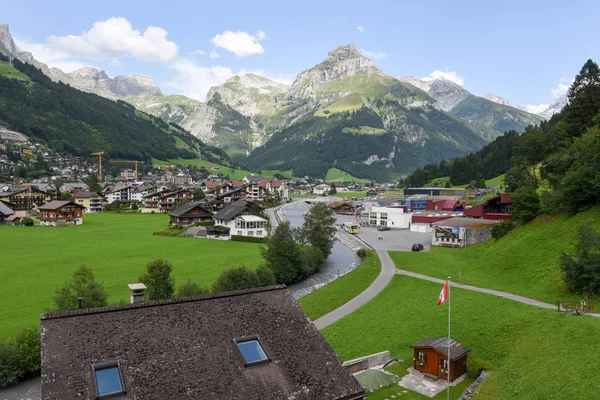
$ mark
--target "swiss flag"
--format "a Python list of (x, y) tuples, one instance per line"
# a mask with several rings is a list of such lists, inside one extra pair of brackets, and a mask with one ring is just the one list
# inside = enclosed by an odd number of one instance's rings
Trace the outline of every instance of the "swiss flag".
[(440, 294), (437, 301), (437, 305), (440, 305), (447, 301), (448, 301), (449, 295), (449, 282), (447, 279)]

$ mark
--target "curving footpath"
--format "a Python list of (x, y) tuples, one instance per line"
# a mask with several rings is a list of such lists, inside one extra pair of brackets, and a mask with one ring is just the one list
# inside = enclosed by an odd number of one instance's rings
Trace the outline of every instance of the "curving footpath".
[(396, 268), (392, 260), (387, 251), (378, 250), (377, 254), (381, 262), (381, 272), (369, 287), (351, 300), (340, 307), (321, 317), (313, 322), (319, 331), (357, 310), (380, 293), (391, 281), (396, 273)]

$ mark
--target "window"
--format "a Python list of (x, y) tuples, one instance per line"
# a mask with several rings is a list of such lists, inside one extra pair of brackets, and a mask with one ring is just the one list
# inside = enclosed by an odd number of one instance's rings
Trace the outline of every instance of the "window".
[(119, 362), (108, 362), (110, 363), (95, 364), (92, 366), (93, 372), (93, 378), (97, 396), (95, 398), (102, 398), (112, 396), (112, 395), (125, 393), (125, 390)]
[(256, 236), (262, 236), (263, 234), (261, 230), (259, 230), (256, 232)]
[(270, 361), (259, 339), (255, 336), (246, 338), (236, 339), (235, 342), (240, 353), (246, 365), (262, 363)]

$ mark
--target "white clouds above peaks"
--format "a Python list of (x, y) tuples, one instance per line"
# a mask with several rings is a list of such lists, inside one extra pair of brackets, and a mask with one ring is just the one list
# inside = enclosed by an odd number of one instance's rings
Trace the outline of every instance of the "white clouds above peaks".
[(435, 70), (427, 76), (420, 79), (426, 81), (431, 81), (440, 78), (444, 78), (448, 80), (453, 82), (458, 85), (463, 86), (465, 80), (454, 71), (442, 72), (444, 71)]
[(74, 58), (95, 59), (115, 59), (130, 57), (148, 61), (168, 61), (175, 58), (178, 52), (178, 46), (173, 42), (167, 40), (168, 33), (165, 29), (154, 26), (147, 27), (144, 33), (134, 29), (128, 20), (122, 17), (114, 17), (104, 21), (95, 22), (92, 28), (78, 36), (73, 35), (63, 36), (51, 36), (46, 40), (46, 45), (51, 48), (57, 49)]
[(228, 79), (235, 75), (231, 69), (220, 65), (214, 66), (199, 66), (194, 61), (183, 59), (179, 59), (170, 64), (170, 68), (174, 69), (177, 73), (175, 77), (166, 84), (176, 92), (197, 100), (205, 101), (206, 95), (209, 89), (214, 86), (220, 85)]
[(562, 77), (564, 78), (560, 78), (560, 81), (558, 85), (553, 89), (552, 90), (552, 95), (555, 99), (567, 94), (570, 87), (574, 81), (574, 78), (566, 78)]
[(361, 33), (364, 33), (366, 30), (366, 28), (362, 26), (358, 26), (356, 29)]
[(371, 59), (384, 59), (390, 56), (390, 53), (371, 51), (365, 49), (361, 49), (360, 52), (365, 56)]
[(211, 42), (217, 47), (222, 48), (235, 54), (236, 56), (241, 57), (257, 54), (264, 54), (264, 49), (260, 43), (266, 36), (265, 31), (259, 30), (255, 36), (243, 31), (232, 32), (234, 31), (226, 31), (222, 34), (218, 34), (211, 39)]

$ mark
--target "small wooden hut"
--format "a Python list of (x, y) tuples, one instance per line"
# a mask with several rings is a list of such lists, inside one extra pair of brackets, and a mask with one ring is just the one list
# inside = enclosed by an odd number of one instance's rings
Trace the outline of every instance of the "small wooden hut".
[(467, 355), (471, 350), (452, 339), (445, 337), (441, 338), (428, 338), (410, 346), (414, 351), (413, 361), (415, 370), (446, 380), (448, 379), (448, 348), (450, 348), (450, 381), (454, 381), (466, 372), (467, 364)]

